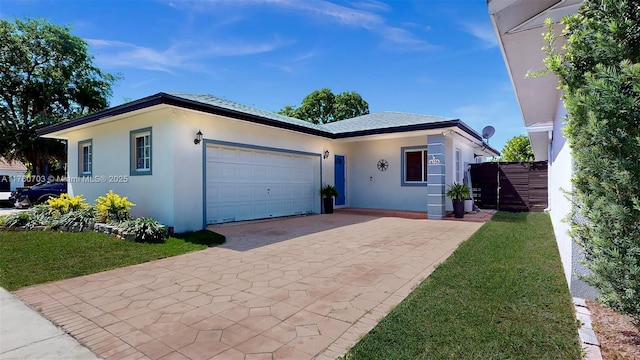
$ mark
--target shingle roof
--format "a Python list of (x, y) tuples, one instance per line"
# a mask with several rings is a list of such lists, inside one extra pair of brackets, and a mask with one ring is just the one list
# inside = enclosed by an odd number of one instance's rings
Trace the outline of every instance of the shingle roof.
[(322, 129), (321, 125), (316, 125), (303, 120), (282, 115), (242, 104), (217, 97), (212, 95), (204, 94), (180, 93), (167, 93), (170, 95), (184, 99), (195, 101), (201, 103), (239, 112), (286, 123), (318, 130)]
[[(383, 112), (371, 114), (327, 124), (317, 125), (298, 119), (263, 110), (206, 94), (178, 93), (166, 93), (162, 92), (135, 101), (110, 108), (83, 117), (52, 125), (38, 130), (37, 134), (41, 136), (83, 125), (107, 117), (114, 116), (157, 105), (163, 104), (185, 108), (280, 128), (334, 139), (379, 134), (457, 127), (463, 130), (481, 142), (481, 136), (466, 124), (458, 119), (415, 114), (398, 112)], [(492, 151), (498, 152), (490, 147)]]
[(414, 125), (429, 124), (433, 124), (441, 122), (453, 121), (458, 119), (399, 112), (384, 111), (376, 113), (364, 115), (353, 118), (322, 125), (324, 129), (334, 134), (356, 132), (377, 129), (402, 127)]
[(5, 159), (5, 158), (0, 157), (0, 170), (12, 170), (23, 171), (27, 171), (26, 167), (21, 161), (17, 160), (10, 161)]

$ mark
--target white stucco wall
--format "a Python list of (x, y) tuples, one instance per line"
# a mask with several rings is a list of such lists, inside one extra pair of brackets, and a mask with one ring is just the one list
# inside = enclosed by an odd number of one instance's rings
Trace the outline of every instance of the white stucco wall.
[[(136, 113), (126, 118), (115, 118), (110, 122), (93, 125), (64, 134), (68, 139), (68, 175), (73, 181), (69, 185), (69, 192), (74, 195), (81, 194), (90, 202), (111, 190), (129, 199), (137, 205), (132, 209), (132, 215), (152, 217), (180, 232), (202, 229), (204, 222), (204, 203), (203, 178), (205, 147), (207, 142), (224, 142), (303, 152), (321, 155), (327, 150), (331, 153), (327, 159), (322, 159), (318, 169), (322, 176), (318, 183), (334, 184), (334, 155), (344, 155), (346, 162), (346, 206), (353, 207), (427, 211), (427, 187), (401, 186), (402, 174), (402, 147), (427, 145), (426, 135), (391, 139), (354, 141), (330, 139), (170, 106), (162, 105)], [(130, 131), (149, 127), (152, 132), (152, 175), (130, 176)], [(462, 162), (473, 162), (473, 147), (469, 142), (452, 134), (446, 141), (447, 168), (446, 183), (451, 185), (455, 172), (453, 166), (456, 146), (462, 150)], [(92, 183), (78, 181), (78, 142), (91, 139), (93, 148)], [(377, 169), (377, 161), (385, 158), (389, 164), (389, 170), (382, 172)], [(196, 146), (192, 141), (199, 129), (203, 134), (204, 142)], [(319, 192), (315, 212), (322, 210)], [(453, 210), (448, 199), (446, 209)]]
[[(467, 168), (466, 164), (475, 163), (473, 143), (456, 135), (450, 135), (446, 137), (445, 145), (445, 149), (447, 157), (446, 160), (446, 173), (445, 178), (446, 190), (448, 190), (450, 185), (459, 181), (456, 179), (455, 158), (455, 153), (456, 149), (461, 149), (461, 163), (460, 176), (461, 178), (459, 182), (463, 182), (465, 172)], [(453, 207), (452, 200), (447, 197), (445, 203), (445, 211), (453, 211)]]
[(568, 234), (569, 226), (564, 220), (571, 210), (571, 203), (566, 197), (564, 191), (571, 191), (572, 159), (571, 152), (568, 144), (562, 133), (566, 111), (561, 101), (554, 120), (553, 137), (549, 162), (548, 185), (548, 195), (549, 211), (553, 226), (561, 258), (565, 271), (565, 275), (568, 284), (570, 284), (571, 270), (571, 247), (572, 241)]
[[(348, 200), (351, 207), (365, 208), (422, 211), (427, 211), (427, 186), (401, 186), (402, 172), (401, 168), (402, 157), (401, 148), (412, 146), (426, 146), (427, 140), (425, 136), (392, 139), (360, 141), (348, 143), (347, 168), (347, 180), (349, 192)], [(387, 171), (378, 171), (377, 164), (380, 159), (386, 159), (389, 165)]]
[[(138, 217), (145, 216), (152, 217), (169, 226), (174, 225), (174, 198), (173, 193), (174, 159), (174, 122), (170, 120), (167, 112), (156, 110), (132, 117), (75, 131), (68, 134), (68, 175), (71, 181), (68, 188), (72, 195), (82, 194), (88, 202), (93, 203), (97, 197), (106, 194), (110, 189), (122, 196), (126, 196), (136, 205), (131, 209), (132, 215)], [(152, 175), (130, 176), (130, 131), (152, 127)], [(98, 181), (91, 183), (73, 180), (78, 179), (78, 142), (92, 139), (93, 162), (91, 178)]]
[(580, 248), (569, 235), (570, 225), (566, 220), (573, 206), (567, 195), (573, 188), (571, 180), (573, 169), (573, 160), (570, 147), (562, 132), (564, 125), (564, 118), (568, 112), (560, 100), (554, 120), (552, 145), (549, 157), (548, 191), (549, 211), (566, 279), (573, 296), (585, 298), (595, 298), (595, 290), (578, 278), (578, 274), (585, 274), (589, 271), (579, 262), (582, 257)]
[[(340, 145), (332, 143), (330, 139), (295, 132), (251, 123), (219, 116), (175, 108), (169, 112), (179, 126), (175, 126), (172, 133), (175, 140), (175, 171), (173, 175), (173, 181), (175, 185), (174, 201), (175, 215), (176, 231), (195, 230), (203, 227), (203, 148), (204, 144), (194, 145), (193, 140), (198, 130), (202, 131), (204, 140), (220, 141), (287, 150), (299, 151), (317, 154), (322, 154), (326, 149), (331, 153), (328, 159), (322, 159), (322, 182), (332, 184), (334, 180), (333, 156), (343, 151)], [(320, 213), (320, 196), (318, 192), (315, 212)]]

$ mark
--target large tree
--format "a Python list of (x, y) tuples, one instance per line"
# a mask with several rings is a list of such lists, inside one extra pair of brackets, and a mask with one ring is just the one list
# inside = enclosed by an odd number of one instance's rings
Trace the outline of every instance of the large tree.
[(528, 136), (523, 135), (519, 135), (513, 137), (507, 141), (503, 148), (501, 152), (501, 156), (500, 161), (521, 162), (527, 162), (534, 161), (535, 159)]
[(562, 20), (566, 26), (562, 35), (566, 42), (561, 49), (557, 48), (557, 35), (548, 21), (548, 27), (545, 65), (558, 76), (567, 112), (565, 135), (571, 147), (574, 159), (573, 192), (575, 210), (570, 219), (573, 238), (584, 247), (586, 264), (592, 273), (585, 278), (598, 289), (604, 302), (613, 308), (632, 317), (640, 324), (640, 67), (640, 0), (585, 0), (578, 13)]
[(101, 71), (94, 64), (86, 42), (79, 37), (72, 35), (68, 27), (54, 25), (45, 20), (16, 20), (12, 22), (0, 18), (0, 155), (10, 159), (18, 159), (26, 162), (33, 174), (42, 174), (47, 171), (48, 164), (57, 161), (65, 161), (65, 144), (57, 140), (38, 138), (36, 134), (37, 129), (105, 108), (108, 104), (107, 100), (111, 93), (111, 86), (116, 80), (115, 76)]
[(278, 112), (280, 114), (301, 119), (316, 124), (324, 124), (355, 117), (369, 113), (368, 103), (357, 92), (344, 92), (336, 95), (328, 88), (324, 88), (312, 92), (303, 99), (301, 106), (297, 108), (290, 105), (286, 106)]

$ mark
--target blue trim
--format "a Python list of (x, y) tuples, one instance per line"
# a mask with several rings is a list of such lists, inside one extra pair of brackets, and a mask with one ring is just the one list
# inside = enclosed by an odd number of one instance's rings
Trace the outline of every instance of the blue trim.
[(426, 187), (428, 182), (405, 182), (405, 152), (408, 150), (419, 150), (428, 151), (427, 144), (419, 146), (415, 146), (401, 147), (401, 157), (400, 161), (401, 165), (401, 186), (405, 187)]
[(263, 146), (247, 144), (231, 142), (215, 140), (207, 139), (203, 139), (203, 143), (208, 144), (212, 144), (225, 146), (247, 148), (249, 149), (262, 150), (294, 154), (310, 156), (321, 156), (321, 153), (314, 153), (294, 150)]
[[(93, 160), (93, 152), (92, 139), (86, 139), (88, 140), (79, 141), (78, 144), (78, 177), (88, 176), (92, 176)], [(89, 171), (88, 173), (83, 172), (82, 169), (83, 164), (82, 149), (85, 144), (89, 144), (91, 148), (91, 162), (90, 166)]]
[(319, 160), (320, 176), (320, 186), (322, 183), (322, 154), (316, 153), (293, 150), (262, 146), (239, 143), (216, 140), (208, 139), (202, 139), (202, 160), (203, 182), (202, 194), (203, 196), (203, 229), (207, 227), (207, 206), (206, 201), (207, 197), (206, 184), (206, 174), (207, 170), (206, 165), (206, 153), (207, 145), (217, 145), (250, 149), (261, 150), (307, 156), (317, 156)]
[[(346, 155), (334, 155), (334, 185), (335, 185), (339, 195), (335, 200), (335, 206), (341, 206), (346, 205)], [(340, 174), (342, 178), (338, 178), (339, 173), (338, 172), (339, 167), (336, 160), (341, 158), (342, 162), (340, 167), (342, 168)]]
[[(130, 176), (139, 176), (152, 175), (153, 154), (152, 127), (149, 127), (130, 131)], [(150, 161), (149, 170), (137, 170), (135, 166), (135, 150), (136, 152), (134, 141), (135, 135), (143, 132), (149, 132)]]

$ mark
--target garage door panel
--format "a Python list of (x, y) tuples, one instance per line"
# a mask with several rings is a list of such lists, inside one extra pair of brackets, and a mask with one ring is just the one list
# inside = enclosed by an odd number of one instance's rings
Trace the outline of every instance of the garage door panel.
[(207, 223), (216, 223), (311, 213), (316, 209), (319, 198), (315, 189), (320, 186), (319, 175), (319, 163), (315, 157), (287, 153), (221, 146), (208, 146), (206, 153), (206, 193)]

